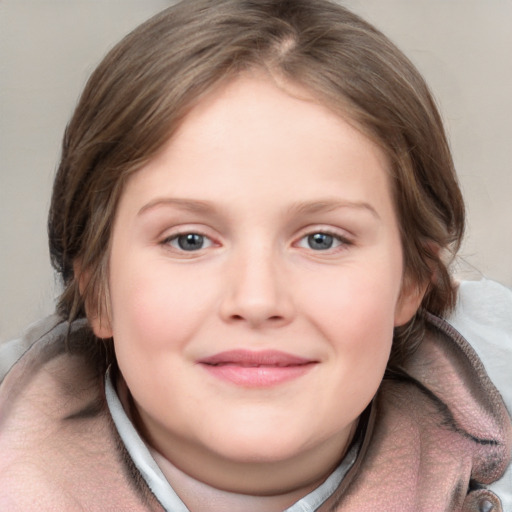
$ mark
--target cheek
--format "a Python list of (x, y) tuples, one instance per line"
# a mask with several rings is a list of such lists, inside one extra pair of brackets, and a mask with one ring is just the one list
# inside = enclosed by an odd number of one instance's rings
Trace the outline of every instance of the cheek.
[(333, 340), (333, 350), (343, 357), (341, 364), (346, 365), (348, 372), (352, 374), (356, 382), (363, 382), (375, 376), (378, 382), (387, 364), (393, 338), (394, 318), (391, 297), (386, 293), (373, 293), (369, 290), (365, 291), (358, 289), (357, 295), (352, 295), (340, 306), (344, 308), (337, 312), (337, 321), (331, 322), (329, 338)]
[(120, 340), (124, 343), (128, 342), (133, 345), (142, 344), (144, 349), (166, 350), (170, 345), (179, 346), (186, 343), (200, 326), (202, 317), (209, 304), (211, 308), (212, 297), (204, 280), (188, 280), (183, 272), (171, 272), (166, 264), (152, 264), (147, 262), (143, 264), (129, 264), (118, 267), (111, 277), (112, 290), (111, 294), (114, 340)]
[(342, 333), (350, 333), (349, 339), (357, 338), (362, 342), (367, 339), (366, 332), (371, 331), (392, 332), (394, 324), (394, 315), (400, 288), (400, 275), (395, 276), (364, 268), (345, 268), (343, 272), (328, 274), (322, 277), (316, 274), (314, 287), (304, 285), (303, 290), (304, 301), (312, 319), (316, 319), (315, 323), (331, 331), (338, 330)]
[[(333, 409), (333, 403), (339, 411), (340, 397), (343, 397), (343, 410), (350, 412), (348, 417), (355, 418), (361, 413), (374, 396), (382, 380), (388, 362), (393, 339), (394, 317), (394, 304), (396, 293), (394, 286), (387, 287), (385, 282), (382, 286), (359, 277), (356, 285), (350, 280), (345, 280), (331, 292), (330, 297), (321, 301), (312, 296), (311, 304), (315, 303), (316, 328), (322, 332), (323, 338), (329, 341), (332, 380), (333, 384), (330, 388), (325, 388), (319, 400), (325, 400), (324, 409)], [(336, 426), (339, 419), (336, 415), (332, 420)]]
[[(379, 384), (388, 361), (393, 338), (395, 308), (400, 286), (398, 277), (394, 278), (387, 275), (379, 276), (379, 272), (372, 273), (368, 268), (362, 269), (350, 268), (344, 275), (325, 279), (325, 286), (316, 286), (306, 295), (304, 309), (308, 311), (310, 321), (329, 343), (329, 349), (337, 366), (336, 371), (338, 375), (347, 377), (339, 384), (345, 387), (344, 392), (350, 389), (356, 394), (359, 390), (372, 396)], [(329, 293), (320, 293), (321, 288), (327, 289)], [(322, 285), (318, 278), (315, 284)], [(351, 384), (358, 383), (356, 387)]]

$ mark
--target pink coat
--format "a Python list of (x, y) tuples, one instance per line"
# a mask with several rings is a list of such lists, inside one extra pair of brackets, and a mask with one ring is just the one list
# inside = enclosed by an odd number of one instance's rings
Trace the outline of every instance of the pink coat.
[[(333, 496), (321, 507), (321, 511), (496, 512), (502, 510), (499, 498), (483, 487), (500, 478), (509, 464), (512, 452), (512, 423), (500, 395), (491, 382), (475, 352), (460, 335), (445, 322), (430, 316), (430, 327), (419, 349), (409, 361), (402, 376), (384, 380), (373, 402), (362, 447), (355, 463)], [(67, 324), (60, 324), (40, 338), (12, 369), (0, 386), (0, 511), (74, 511), (123, 512), (163, 511), (132, 462), (115, 429), (105, 401), (104, 380), (107, 360), (83, 322), (66, 342)]]

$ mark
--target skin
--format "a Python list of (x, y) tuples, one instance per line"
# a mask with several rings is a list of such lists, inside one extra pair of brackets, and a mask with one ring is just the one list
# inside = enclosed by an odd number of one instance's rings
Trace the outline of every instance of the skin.
[[(97, 336), (114, 338), (117, 359), (126, 385), (134, 399), (138, 426), (143, 436), (158, 453), (168, 477), (191, 510), (201, 508), (199, 494), (211, 498), (209, 510), (215, 510), (215, 497), (228, 510), (247, 510), (247, 499), (255, 510), (282, 510), (320, 484), (339, 462), (350, 441), (358, 418), (379, 388), (391, 348), (393, 328), (410, 320), (422, 299), (417, 287), (402, 288), (403, 265), (398, 223), (387, 176), (387, 162), (380, 149), (353, 126), (314, 100), (305, 90), (289, 84), (283, 89), (264, 76), (246, 75), (211, 93), (197, 105), (159, 155), (129, 180), (120, 202), (114, 224), (109, 269), (110, 321), (91, 320)], [(212, 375), (198, 360), (232, 349), (281, 351), (313, 362), (303, 375), (273, 386), (243, 386)], [(186, 233), (202, 234), (204, 242), (187, 251), (179, 247)], [(321, 248), (308, 236), (317, 233), (328, 248)]]

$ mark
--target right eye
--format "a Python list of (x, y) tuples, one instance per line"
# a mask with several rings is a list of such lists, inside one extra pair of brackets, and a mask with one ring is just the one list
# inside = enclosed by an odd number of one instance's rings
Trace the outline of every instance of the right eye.
[(322, 231), (318, 231), (305, 235), (298, 241), (297, 246), (303, 248), (315, 251), (322, 251), (327, 252), (338, 251), (350, 245), (350, 241), (339, 235)]
[(169, 245), (175, 249), (189, 252), (201, 250), (212, 246), (213, 244), (212, 240), (206, 236), (198, 233), (191, 232), (171, 236), (165, 239), (163, 243)]

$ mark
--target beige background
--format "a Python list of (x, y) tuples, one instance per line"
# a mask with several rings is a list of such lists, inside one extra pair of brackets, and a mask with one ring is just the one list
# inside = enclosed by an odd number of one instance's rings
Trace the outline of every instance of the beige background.
[[(172, 2), (161, 0), (0, 0), (0, 342), (14, 336), (29, 323), (52, 311), (57, 290), (47, 254), (46, 217), (53, 175), (58, 158), (62, 133), (86, 78), (109, 47), (130, 29)], [(346, 4), (378, 26), (400, 46), (426, 76), (439, 102), (450, 136), (456, 163), (469, 209), (468, 235), (462, 252), (463, 268), (479, 268), (484, 274), (512, 287), (512, 0), (346, 0)]]

